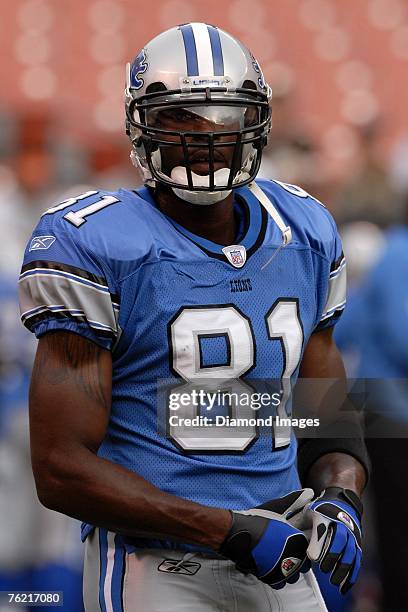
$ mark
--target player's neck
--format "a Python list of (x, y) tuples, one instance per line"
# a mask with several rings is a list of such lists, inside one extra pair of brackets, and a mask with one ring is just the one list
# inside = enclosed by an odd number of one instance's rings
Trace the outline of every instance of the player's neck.
[(210, 205), (194, 205), (179, 198), (169, 190), (161, 189), (155, 190), (155, 198), (161, 211), (188, 230), (193, 233), (219, 244), (226, 245), (234, 244), (236, 233), (236, 224), (234, 214), (233, 197), (232, 193), (220, 202)]

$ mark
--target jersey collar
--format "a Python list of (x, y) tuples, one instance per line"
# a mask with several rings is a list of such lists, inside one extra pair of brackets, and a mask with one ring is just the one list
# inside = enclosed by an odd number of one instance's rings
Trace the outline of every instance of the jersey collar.
[[(245, 247), (246, 251), (247, 259), (260, 247), (263, 242), (265, 235), (267, 223), (267, 214), (257, 198), (245, 187), (234, 190), (234, 205), (240, 208), (240, 214), (246, 216), (246, 223), (239, 225), (244, 226), (244, 234), (237, 244)], [(191, 232), (181, 225), (162, 213), (178, 231), (195, 244), (208, 255), (226, 262), (225, 256), (222, 250), (224, 246), (209, 240)], [(148, 188), (138, 189), (136, 193), (146, 200), (147, 200), (157, 208), (157, 204)]]

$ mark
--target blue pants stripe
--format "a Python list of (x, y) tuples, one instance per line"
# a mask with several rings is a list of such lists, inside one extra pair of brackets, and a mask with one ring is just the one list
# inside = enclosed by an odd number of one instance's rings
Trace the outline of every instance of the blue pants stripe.
[(101, 608), (101, 612), (107, 612), (104, 594), (104, 587), (106, 575), (107, 565), (107, 554), (108, 550), (107, 533), (104, 529), (99, 529), (99, 540), (100, 562), (100, 568), (99, 591), (99, 603)]
[(115, 535), (115, 547), (114, 564), (112, 576), (112, 580), (111, 593), (114, 612), (123, 612), (123, 585), (125, 570), (125, 552), (120, 535)]

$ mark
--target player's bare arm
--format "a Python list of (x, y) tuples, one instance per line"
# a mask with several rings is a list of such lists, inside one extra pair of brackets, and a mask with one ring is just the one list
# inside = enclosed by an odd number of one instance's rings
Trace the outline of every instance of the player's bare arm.
[(231, 523), (230, 513), (226, 510), (207, 507), (164, 493), (136, 474), (120, 466), (97, 456), (97, 450), (105, 435), (110, 413), (112, 374), (111, 353), (76, 334), (57, 332), (40, 339), (33, 371), (30, 393), (30, 416), (32, 463), (39, 497), (43, 504), (52, 509), (116, 532), (134, 536), (144, 534), (169, 537), (173, 539), (196, 543), (217, 549), (225, 538)]
[[(333, 329), (329, 328), (312, 334), (305, 350), (300, 369), (300, 378), (323, 379), (329, 379), (338, 381), (335, 389), (337, 396), (336, 400), (341, 406), (341, 393), (345, 399), (347, 393), (346, 384), (346, 375), (342, 358), (333, 338)], [(324, 489), (331, 486), (346, 488), (354, 491), (360, 497), (366, 484), (366, 471), (361, 463), (350, 454), (334, 452), (326, 454), (319, 458), (309, 469), (306, 483), (318, 493)], [(320, 397), (317, 403), (321, 404)], [(326, 407), (329, 411), (332, 406)]]
[[(367, 463), (364, 441), (359, 435), (358, 425), (352, 420), (352, 426), (356, 426), (357, 437), (352, 440), (339, 438), (330, 440), (329, 445), (338, 452), (331, 452), (329, 447), (321, 446), (321, 457), (319, 449), (320, 441), (304, 444), (312, 454), (317, 452), (315, 461), (309, 461), (304, 473), (304, 480), (312, 487), (318, 496), (303, 512), (296, 525), (312, 531), (307, 553), (311, 561), (318, 562), (321, 570), (326, 573), (330, 573), (330, 582), (339, 588), (341, 593), (346, 593), (356, 582), (361, 563), (362, 553), (362, 543), (361, 520), (363, 508), (360, 498), (366, 483)], [(312, 334), (305, 351), (300, 370), (301, 377), (305, 378), (331, 381), (328, 385), (312, 385), (312, 398), (323, 417), (333, 418), (335, 423), (347, 401), (346, 375), (341, 356), (332, 337), (332, 328)]]
[(309, 472), (307, 483), (314, 491), (319, 492), (328, 487), (339, 487), (349, 489), (353, 491), (360, 497), (366, 484), (366, 473), (360, 462), (350, 455), (343, 453), (327, 453), (315, 462)]

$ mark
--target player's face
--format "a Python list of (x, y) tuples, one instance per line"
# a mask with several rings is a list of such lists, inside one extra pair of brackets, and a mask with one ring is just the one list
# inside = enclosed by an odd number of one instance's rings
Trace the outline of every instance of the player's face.
[[(257, 109), (249, 107), (244, 108), (222, 107), (193, 107), (189, 109), (185, 108), (161, 109), (148, 116), (148, 124), (154, 127), (170, 131), (191, 133), (185, 137), (191, 170), (198, 175), (208, 175), (210, 171), (209, 158), (209, 139), (204, 134), (214, 133), (214, 171), (224, 168), (230, 168), (232, 163), (235, 144), (238, 137), (234, 134), (220, 134), (229, 131), (233, 132), (257, 123)], [(173, 167), (185, 165), (185, 156), (182, 146), (165, 146), (161, 147), (162, 168), (166, 174), (170, 174)], [(180, 135), (162, 134), (159, 139), (169, 143), (180, 142)]]

